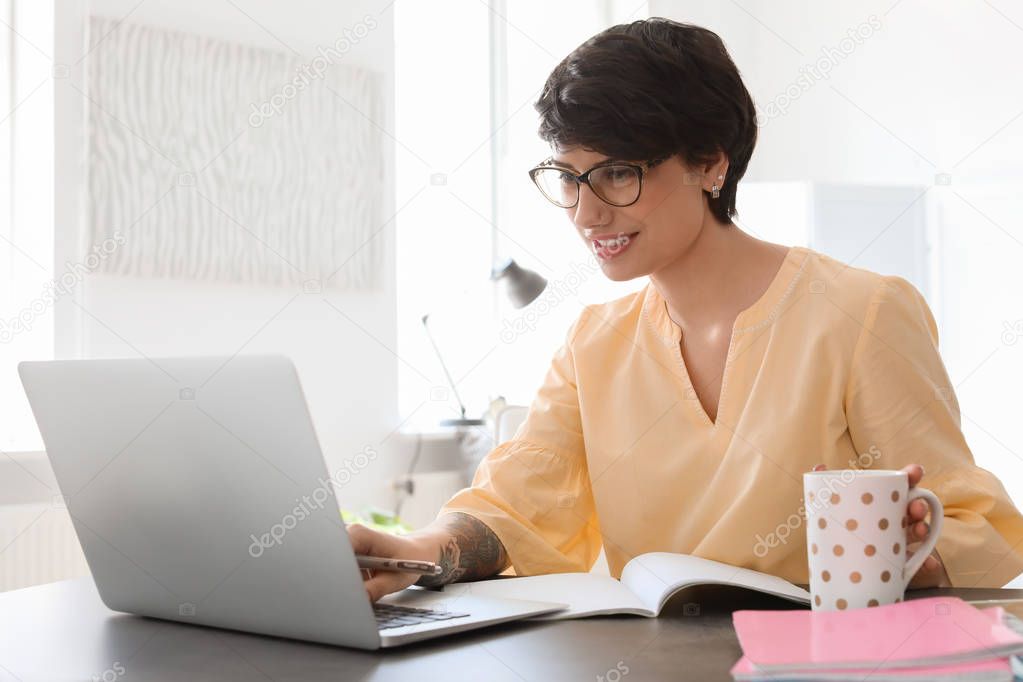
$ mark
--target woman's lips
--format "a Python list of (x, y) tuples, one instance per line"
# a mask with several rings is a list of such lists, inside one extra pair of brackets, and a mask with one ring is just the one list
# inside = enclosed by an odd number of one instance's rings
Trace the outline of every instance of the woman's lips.
[(631, 246), (639, 232), (627, 234), (625, 233), (620, 233), (591, 238), (591, 246), (595, 255), (602, 261), (609, 261), (619, 257)]

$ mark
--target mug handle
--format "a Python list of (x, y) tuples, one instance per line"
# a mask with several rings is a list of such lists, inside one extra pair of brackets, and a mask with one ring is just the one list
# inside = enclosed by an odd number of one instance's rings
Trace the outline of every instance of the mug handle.
[(921, 546), (907, 562), (905, 566), (906, 577), (904, 581), (904, 590), (935, 547), (941, 532), (943, 523), (943, 505), (933, 492), (923, 488), (916, 487), (909, 490), (907, 498), (907, 506), (917, 499), (924, 499), (930, 508), (931, 520), (928, 535)]

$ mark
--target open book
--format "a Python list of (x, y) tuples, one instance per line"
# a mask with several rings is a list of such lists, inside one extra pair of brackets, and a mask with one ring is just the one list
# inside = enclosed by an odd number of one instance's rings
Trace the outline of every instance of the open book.
[(686, 587), (711, 584), (735, 586), (805, 604), (810, 604), (810, 593), (778, 577), (702, 558), (675, 553), (655, 552), (638, 556), (629, 561), (623, 569), (620, 581), (609, 576), (591, 573), (564, 573), (449, 584), (444, 589), (445, 594), (470, 594), (488, 597), (513, 598), (569, 604), (566, 610), (536, 617), (538, 619), (551, 620), (613, 614), (628, 614), (656, 617), (670, 597)]

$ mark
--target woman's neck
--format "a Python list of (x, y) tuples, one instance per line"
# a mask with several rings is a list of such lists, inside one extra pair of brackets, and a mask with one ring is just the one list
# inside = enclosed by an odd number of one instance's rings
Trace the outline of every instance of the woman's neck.
[(713, 221), (703, 227), (697, 237), (682, 255), (666, 267), (650, 275), (652, 282), (666, 302), (670, 317), (683, 329), (698, 328), (733, 320), (738, 313), (751, 305), (762, 296), (777, 272), (787, 253), (786, 247), (756, 239), (732, 224), (724, 226)]

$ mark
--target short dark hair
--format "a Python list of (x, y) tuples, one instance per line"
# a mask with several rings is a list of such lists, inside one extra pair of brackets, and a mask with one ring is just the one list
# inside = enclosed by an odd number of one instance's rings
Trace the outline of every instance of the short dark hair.
[(617, 159), (646, 160), (678, 154), (691, 166), (708, 162), (720, 151), (728, 157), (728, 169), (718, 199), (708, 196), (710, 208), (717, 220), (726, 225), (735, 214), (736, 185), (745, 172), (757, 138), (756, 108), (719, 35), (701, 27), (657, 17), (611, 27), (587, 40), (568, 55), (552, 71), (535, 106), (540, 115), (539, 136), (547, 142), (561, 148), (579, 146)]

